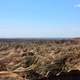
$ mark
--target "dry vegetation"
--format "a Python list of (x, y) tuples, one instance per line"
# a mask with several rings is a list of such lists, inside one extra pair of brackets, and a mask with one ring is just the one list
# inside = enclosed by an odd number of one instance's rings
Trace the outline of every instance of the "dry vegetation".
[(61, 72), (68, 72), (72, 70), (80, 70), (80, 39), (61, 40), (15, 40), (1, 39), (0, 42), (0, 80), (49, 80), (48, 76), (52, 71), (53, 75), (60, 75)]

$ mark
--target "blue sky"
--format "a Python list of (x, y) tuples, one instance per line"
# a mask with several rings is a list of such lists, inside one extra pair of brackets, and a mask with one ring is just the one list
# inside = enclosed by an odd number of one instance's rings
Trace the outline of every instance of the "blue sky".
[(0, 37), (3, 38), (22, 38), (20, 37), (25, 38), (41, 38), (39, 37), (46, 38), (56, 38), (61, 37), (59, 38), (66, 37), (80, 37), (80, 0), (0, 0)]

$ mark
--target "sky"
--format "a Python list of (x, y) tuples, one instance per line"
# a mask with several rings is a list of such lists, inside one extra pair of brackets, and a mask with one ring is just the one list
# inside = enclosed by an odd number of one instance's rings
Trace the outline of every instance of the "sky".
[(80, 37), (80, 0), (0, 0), (0, 38), (63, 38), (76, 37)]

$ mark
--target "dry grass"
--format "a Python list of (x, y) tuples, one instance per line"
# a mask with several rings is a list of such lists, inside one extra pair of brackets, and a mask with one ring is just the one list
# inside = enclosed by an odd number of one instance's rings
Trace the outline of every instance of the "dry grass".
[[(74, 39), (70, 40), (0, 40), (0, 78), (1, 76), (6, 77), (15, 77), (16, 79), (16, 76), (21, 76), (19, 77), (25, 80), (25, 79), (36, 80), (31, 78), (30, 77), (29, 71), (34, 71), (40, 75), (41, 76), (45, 76), (45, 78), (50, 71), (54, 71), (55, 75), (56, 74), (62, 71), (63, 71), (63, 72), (72, 70), (76, 69), (80, 70), (80, 39)], [(35, 77), (36, 77), (36, 75), (32, 76)], [(17, 74), (16, 72), (17, 70)], [(19, 78), (18, 80), (20, 80)]]

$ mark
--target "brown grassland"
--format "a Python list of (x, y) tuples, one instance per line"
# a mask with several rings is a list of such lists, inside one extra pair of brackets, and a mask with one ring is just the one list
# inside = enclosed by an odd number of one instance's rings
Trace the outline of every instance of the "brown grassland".
[[(32, 40), (26, 39), (0, 39), (0, 80), (63, 80), (65, 79), (60, 78), (60, 75), (63, 73), (68, 73), (73, 70), (80, 70), (80, 39), (76, 39), (78, 38), (74, 39), (65, 39), (55, 40), (43, 39), (30, 39)], [(51, 79), (51, 75), (53, 76), (52, 79)]]

